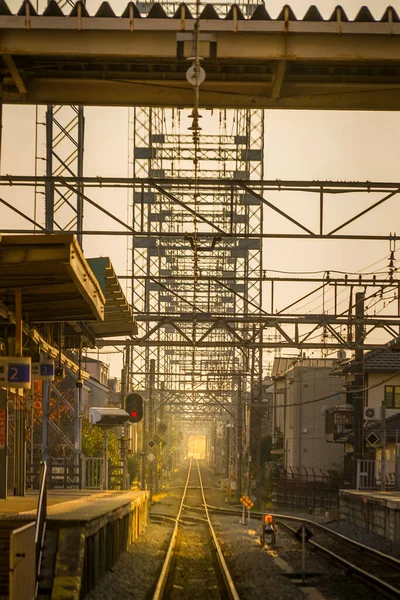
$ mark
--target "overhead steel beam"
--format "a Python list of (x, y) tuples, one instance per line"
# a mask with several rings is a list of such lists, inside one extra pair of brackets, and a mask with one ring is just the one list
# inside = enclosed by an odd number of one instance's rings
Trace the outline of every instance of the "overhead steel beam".
[[(237, 341), (215, 341), (196, 343), (196, 348), (211, 348), (215, 347), (224, 348), (238, 348), (242, 347), (247, 349), (266, 348), (273, 349), (294, 348), (307, 350), (308, 349), (324, 349), (328, 350), (343, 349), (353, 349), (356, 347), (354, 343), (348, 343), (344, 347), (342, 343), (336, 342), (320, 342), (312, 343), (307, 342), (303, 343), (292, 340), (292, 343), (286, 342), (265, 341), (261, 342), (246, 342), (240, 343)], [(128, 345), (132, 345), (142, 347), (193, 347), (193, 342), (170, 340), (156, 340), (152, 341), (148, 340), (142, 343), (140, 340), (104, 340), (98, 339), (96, 342), (96, 347), (112, 346), (123, 347)], [(365, 343), (358, 347), (364, 350), (372, 350), (378, 348), (382, 348), (382, 344), (374, 343), (366, 344)]]
[[(202, 64), (207, 74), (200, 97), (201, 107), (240, 108), (387, 110), (398, 110), (400, 94), (398, 71), (400, 64), (400, 24), (396, 22), (372, 22), (199, 19), (199, 33), (206, 50)], [(102, 105), (121, 106), (192, 106), (192, 87), (186, 82), (187, 56), (180, 51), (187, 35), (191, 36), (196, 21), (192, 19), (116, 18), (76, 17), (4, 16), (0, 17), (1, 53), (12, 57), (26, 88), (26, 94), (12, 76), (4, 79), (4, 101), (9, 103)]]

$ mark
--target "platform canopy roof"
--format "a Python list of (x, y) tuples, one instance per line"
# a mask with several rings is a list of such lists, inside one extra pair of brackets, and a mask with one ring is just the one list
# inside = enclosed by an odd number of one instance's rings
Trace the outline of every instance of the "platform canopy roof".
[(136, 335), (138, 332), (137, 324), (134, 318), (131, 306), (129, 305), (123, 292), (110, 260), (107, 256), (99, 258), (91, 258), (87, 260), (99, 283), (106, 300), (105, 304), (104, 321), (93, 323), (89, 326), (94, 332), (96, 337), (122, 336), (125, 335)]
[(95, 322), (104, 320), (104, 312), (105, 298), (100, 285), (84, 256), (80, 247), (73, 235), (58, 234), (52, 235), (14, 235), (0, 236), (0, 299), (9, 307), (13, 309), (15, 289), (21, 290), (23, 320), (28, 323), (80, 321)]

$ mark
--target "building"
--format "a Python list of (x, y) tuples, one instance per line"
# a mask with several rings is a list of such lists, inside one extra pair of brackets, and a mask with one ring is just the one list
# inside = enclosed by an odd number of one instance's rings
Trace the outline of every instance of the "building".
[[(372, 422), (381, 421), (383, 415), (386, 420), (400, 412), (400, 353), (391, 351), (387, 346), (365, 353), (363, 364), (364, 414), (364, 427)], [(326, 431), (328, 440), (345, 442), (352, 431), (351, 387), (354, 380), (354, 374), (358, 368), (354, 360), (341, 364), (335, 368), (334, 373), (345, 376), (345, 385), (348, 392), (348, 402), (333, 408), (328, 412), (326, 422)], [(384, 409), (384, 416), (381, 410)]]
[(283, 465), (287, 470), (318, 470), (318, 473), (343, 465), (343, 446), (327, 443), (325, 436), (325, 413), (332, 407), (341, 403), (345, 376), (332, 377), (331, 373), (338, 360), (331, 359), (310, 359), (294, 357), (292, 358), (276, 358), (273, 366), (272, 377), (274, 381), (272, 431), (275, 447), (281, 447), (281, 450), (275, 450), (274, 454), (281, 453)]
[(387, 346), (365, 353), (363, 363), (363, 388), (364, 392), (363, 403), (363, 454), (358, 461), (354, 461), (353, 408), (351, 404), (351, 392), (355, 373), (359, 368), (354, 360), (343, 363), (335, 369), (335, 373), (344, 375), (346, 379), (346, 388), (348, 392), (348, 402), (330, 409), (326, 416), (326, 436), (329, 441), (338, 442), (345, 445), (345, 478), (352, 486), (373, 488), (380, 487), (382, 472), (382, 453), (385, 446), (385, 485), (390, 488), (394, 485), (396, 449), (396, 435), (400, 439), (400, 353), (394, 352)]

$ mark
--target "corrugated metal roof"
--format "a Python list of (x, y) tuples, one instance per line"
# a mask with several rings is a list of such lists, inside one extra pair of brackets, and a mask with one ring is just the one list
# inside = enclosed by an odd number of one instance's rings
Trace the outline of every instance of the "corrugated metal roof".
[(137, 324), (134, 318), (131, 306), (129, 305), (123, 292), (109, 257), (100, 257), (96, 258), (86, 259), (89, 265), (96, 277), (105, 296), (104, 321), (90, 324), (91, 328), (97, 337), (104, 337), (124, 335), (136, 335), (138, 332)]
[[(217, 11), (213, 4), (205, 4), (202, 8), (199, 18), (203, 20), (216, 20), (220, 19), (229, 20), (283, 21), (324, 22), (383, 22), (396, 23), (400, 21), (398, 14), (391, 5), (385, 9), (380, 19), (375, 19), (367, 5), (361, 6), (354, 19), (349, 19), (344, 9), (339, 4), (334, 10), (328, 19), (324, 19), (316, 6), (312, 5), (307, 9), (302, 17), (298, 18), (294, 9), (288, 5), (284, 6), (276, 18), (271, 17), (264, 4), (250, 5), (241, 8), (247, 13), (251, 10), (251, 14), (245, 14), (237, 4), (226, 5), (226, 12)], [(115, 13), (109, 2), (102, 2), (96, 12), (91, 15), (83, 2), (79, 1), (74, 4), (69, 12), (64, 13), (56, 0), (51, 0), (41, 16), (48, 17), (63, 17), (63, 16), (88, 18), (92, 17), (101, 18), (136, 18), (163, 19), (169, 18), (176, 19), (192, 19), (196, 8), (195, 3), (176, 3), (172, 2), (166, 3), (128, 3), (120, 15)], [(30, 0), (26, 0), (21, 5), (15, 16), (39, 16)], [(4, 0), (0, 0), (0, 15), (7, 16), (14, 15)], [(65, 4), (66, 8), (70, 8), (70, 4)], [(221, 8), (222, 4), (217, 4), (218, 8)]]

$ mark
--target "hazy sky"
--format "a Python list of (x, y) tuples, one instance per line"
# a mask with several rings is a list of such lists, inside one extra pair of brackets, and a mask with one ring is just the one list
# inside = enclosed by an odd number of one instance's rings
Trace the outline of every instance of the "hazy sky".
[[(269, 179), (308, 179), (391, 181), (400, 181), (400, 113), (289, 111), (274, 110), (265, 113), (265, 177)], [(378, 266), (388, 265), (389, 243), (373, 242), (330, 242), (274, 240), (266, 242), (264, 268), (287, 271), (301, 271), (328, 270), (357, 271), (378, 260), (384, 259)], [(128, 172), (128, 108), (86, 108), (85, 170), (85, 175), (126, 176)], [(35, 107), (4, 106), (1, 173), (32, 174), (34, 169)], [(367, 216), (356, 225), (349, 227), (345, 232), (387, 233), (397, 230), (400, 234), (398, 198), (394, 198), (377, 211)], [(109, 255), (119, 275), (126, 272), (126, 240), (94, 237), (84, 239), (85, 256)], [(281, 208), (287, 208), (292, 216), (315, 228), (318, 220), (312, 200), (306, 200), (300, 196), (284, 198), (280, 195), (279, 200)], [(359, 199), (347, 196), (344, 200), (335, 199), (326, 209), (326, 218), (333, 226), (354, 214), (361, 205)], [(121, 218), (126, 216), (127, 191), (103, 190), (89, 194)], [(32, 190), (1, 188), (2, 196), (33, 216), (34, 207)], [(21, 226), (21, 219), (13, 217), (7, 209), (0, 207), (0, 227)], [(382, 0), (374, 0), (367, 4), (376, 18), (380, 18), (389, 2)], [(316, 3), (324, 17), (329, 17), (337, 4), (336, 0), (322, 0)], [(341, 3), (350, 18), (355, 16), (361, 5), (353, 0), (345, 0)], [(264, 231), (273, 230), (281, 226), (280, 217), (267, 214)], [(311, 3), (297, 0), (290, 5), (300, 19)], [(272, 16), (277, 16), (285, 2), (265, 1), (266, 7)], [(280, 307), (294, 299), (300, 290), (293, 288), (280, 298)], [(100, 3), (89, 0), (87, 4), (89, 12), (93, 15)], [(121, 12), (126, 3), (110, 1), (117, 14)], [(87, 224), (94, 217), (93, 211), (87, 207), (85, 216)], [(39, 155), (44, 156), (45, 148), (41, 137), (39, 143)], [(400, 0), (393, 0), (391, 5), (400, 13)], [(43, 199), (39, 197), (38, 212), (43, 215)], [(15, 11), (20, 2), (9, 2), (10, 8)], [(39, 121), (43, 121), (43, 109), (39, 109)]]

